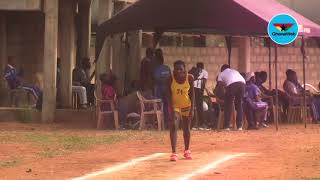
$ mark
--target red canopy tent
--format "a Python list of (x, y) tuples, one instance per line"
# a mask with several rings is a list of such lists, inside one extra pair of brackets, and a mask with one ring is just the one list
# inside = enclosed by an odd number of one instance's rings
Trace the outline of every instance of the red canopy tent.
[(302, 30), (298, 35), (305, 36), (320, 36), (320, 27), (316, 24), (285, 6), (273, 0), (198, 0), (140, 0), (119, 13), (109, 20), (100, 25), (97, 30), (97, 52), (99, 53), (103, 44), (105, 37), (111, 34), (130, 31), (139, 29), (153, 31), (159, 30), (164, 31), (180, 31), (210, 33), (232, 35), (267, 35), (267, 26), (270, 19), (274, 16), (281, 13), (286, 13), (291, 15), (296, 18)]
[[(267, 28), (269, 20), (277, 14), (286, 13), (296, 18), (300, 27), (299, 36), (308, 37), (320, 37), (320, 26), (307, 19), (306, 18), (274, 0), (139, 0), (110, 19), (99, 26), (97, 30), (96, 51), (96, 57), (98, 58), (106, 36), (118, 33), (136, 30), (143, 30), (159, 32), (169, 31), (186, 32), (194, 32), (220, 34), (231, 36), (267, 36)], [(303, 67), (305, 59), (304, 43), (302, 43), (303, 63)], [(275, 62), (277, 65), (277, 57)], [(305, 76), (304, 83), (305, 85)]]

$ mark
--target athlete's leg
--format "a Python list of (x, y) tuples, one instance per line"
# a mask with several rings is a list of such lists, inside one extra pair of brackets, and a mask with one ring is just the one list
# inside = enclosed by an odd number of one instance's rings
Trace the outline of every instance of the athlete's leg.
[(190, 140), (190, 132), (191, 118), (190, 118), (186, 116), (182, 116), (182, 122), (183, 134), (184, 140), (185, 150), (189, 150)]
[(169, 124), (170, 124), (170, 139), (171, 141), (172, 153), (176, 153), (176, 149), (177, 137), (177, 133), (179, 126), (180, 114), (178, 112), (174, 112), (174, 115), (172, 119)]

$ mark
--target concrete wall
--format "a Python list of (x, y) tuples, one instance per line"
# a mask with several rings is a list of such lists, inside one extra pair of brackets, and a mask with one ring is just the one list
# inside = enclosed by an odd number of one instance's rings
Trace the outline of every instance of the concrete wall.
[[(216, 82), (216, 77), (220, 70), (221, 65), (227, 63), (227, 57), (228, 57), (226, 48), (212, 47), (203, 48), (187, 47), (161, 47), (164, 53), (165, 63), (173, 69), (173, 65), (174, 61), (179, 60), (183, 60), (186, 64), (187, 70), (190, 70), (194, 65), (195, 67), (197, 62), (204, 62), (205, 68), (209, 74), (209, 78), (207, 83), (207, 87), (211, 88), (215, 86)], [(231, 64), (233, 68), (238, 68), (238, 48), (233, 48), (232, 51)], [(141, 52), (142, 55), (145, 55), (145, 49), (143, 48)]]
[(0, 0), (0, 10), (41, 10), (41, 0)]
[(8, 13), (7, 16), (7, 51), (8, 56), (15, 56), (18, 64), (17, 68), (23, 68), (26, 81), (33, 83), (35, 79), (34, 75), (38, 72), (42, 73), (43, 52), (44, 42), (43, 44), (44, 30), (44, 16), (39, 12), (16, 12), (14, 13)]
[[(281, 88), (286, 77), (285, 73), (287, 69), (292, 69), (296, 71), (300, 82), (303, 83), (303, 74), (302, 57), (301, 53), (300, 48), (290, 47), (280, 47), (278, 50), (278, 87)], [(313, 85), (317, 87), (320, 80), (320, 48), (307, 48), (306, 50), (308, 58), (306, 61), (306, 82)], [(251, 55), (251, 71), (259, 71), (263, 70), (268, 72), (269, 63), (268, 54), (268, 49), (263, 47), (258, 47), (256, 48), (252, 48)], [(274, 71), (275, 73), (274, 63), (272, 63), (272, 87), (275, 87), (275, 82)], [(272, 62), (274, 62), (274, 51), (272, 51)], [(268, 83), (265, 84), (268, 85)]]
[[(201, 61), (205, 63), (205, 68), (209, 73), (209, 79), (207, 85), (210, 88), (215, 86), (216, 82), (215, 78), (219, 72), (221, 65), (227, 63), (227, 48), (209, 47), (205, 48), (183, 47), (161, 47), (164, 53), (165, 59), (165, 64), (169, 65), (172, 69), (174, 61), (180, 59), (186, 62), (187, 68), (188, 70), (195, 66), (197, 62)], [(299, 80), (302, 84), (302, 58), (300, 48), (286, 47), (281, 47), (278, 51), (278, 87), (281, 88), (283, 83), (285, 79), (285, 72), (289, 67), (297, 72)], [(319, 83), (320, 79), (320, 48), (307, 48), (306, 51), (309, 58), (306, 62), (306, 82), (315, 86)], [(263, 47), (251, 48), (251, 72), (260, 71), (267, 71), (269, 74), (269, 65), (268, 48)], [(232, 51), (231, 66), (236, 69), (238, 68), (238, 61), (239, 55), (238, 48), (233, 48)], [(272, 63), (272, 88), (275, 86), (274, 68), (274, 64)], [(142, 57), (145, 53), (145, 47), (141, 51)], [(272, 62), (274, 61), (274, 53), (272, 50)], [(268, 81), (265, 85), (268, 87)]]

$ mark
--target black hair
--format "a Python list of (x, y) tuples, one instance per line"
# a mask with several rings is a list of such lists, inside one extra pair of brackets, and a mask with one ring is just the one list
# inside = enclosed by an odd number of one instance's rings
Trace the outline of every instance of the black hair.
[(155, 57), (157, 61), (161, 64), (162, 64), (164, 63), (164, 59), (162, 50), (159, 48), (160, 49), (156, 49), (155, 52)]
[(226, 64), (224, 64), (223, 66), (222, 64), (221, 71), (222, 72), (226, 69), (230, 68), (230, 65)]
[(198, 62), (196, 66), (198, 67), (196, 68), (204, 69), (204, 63), (200, 62)]
[(107, 79), (107, 75), (108, 77), (107, 73), (103, 73), (101, 74), (100, 74), (99, 78), (101, 82), (105, 83)]
[(255, 77), (260, 78), (260, 72), (254, 72)]
[(291, 69), (287, 69), (286, 73), (286, 77), (287, 76), (291, 75), (296, 72)]
[(90, 58), (83, 58), (81, 62), (81, 67), (86, 70), (86, 69), (90, 69), (91, 67)]
[(240, 74), (244, 79), (246, 77), (246, 73), (242, 72)]
[(13, 56), (9, 56), (7, 60), (8, 64), (10, 64), (14, 62), (14, 57)]
[(266, 71), (262, 71), (259, 73), (259, 77), (262, 79), (268, 78), (267, 77), (267, 72)]
[(59, 56), (57, 59), (57, 67), (60, 68), (61, 66), (61, 58)]
[(182, 65), (185, 69), (185, 64), (182, 60), (178, 60), (174, 62), (174, 66)]
[(153, 49), (149, 47), (146, 49), (146, 53), (147, 57), (148, 55), (152, 55), (153, 53)]

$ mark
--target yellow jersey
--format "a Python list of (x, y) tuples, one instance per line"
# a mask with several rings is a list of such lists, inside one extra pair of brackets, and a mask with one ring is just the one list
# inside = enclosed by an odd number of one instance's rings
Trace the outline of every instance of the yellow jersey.
[(174, 76), (172, 76), (171, 90), (172, 98), (173, 108), (177, 108), (181, 109), (182, 108), (186, 108), (191, 106), (191, 101), (189, 95), (190, 86), (189, 81), (189, 76), (188, 74), (184, 83), (180, 84), (175, 80)]

